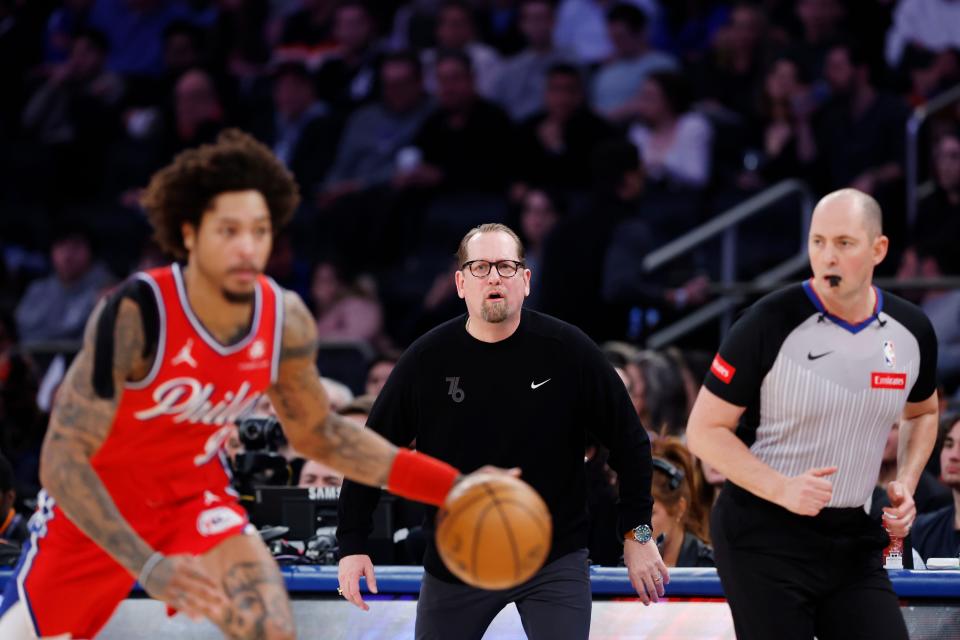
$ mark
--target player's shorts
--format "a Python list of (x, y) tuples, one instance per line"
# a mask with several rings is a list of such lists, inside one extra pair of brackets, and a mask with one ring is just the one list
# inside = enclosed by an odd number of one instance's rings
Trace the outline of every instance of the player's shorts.
[[(24, 547), (14, 574), (7, 583), (0, 609), (0, 617), (17, 601), (24, 601), (36, 632), (39, 637), (70, 633), (76, 638), (93, 638), (104, 625), (135, 584), (135, 578), (72, 523), (45, 492), (41, 492), (38, 511), (30, 522), (31, 537)], [(151, 546), (165, 554), (203, 554), (228, 538), (252, 529), (245, 512), (233, 496), (219, 489), (172, 504), (152, 505), (141, 500), (134, 504), (117, 504), (123, 515), (133, 527)]]

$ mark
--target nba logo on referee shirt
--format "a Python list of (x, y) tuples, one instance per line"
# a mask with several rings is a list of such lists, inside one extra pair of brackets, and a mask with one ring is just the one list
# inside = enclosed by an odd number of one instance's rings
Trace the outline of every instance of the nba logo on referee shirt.
[(894, 347), (894, 343), (889, 340), (883, 341), (882, 349), (885, 362), (888, 367), (894, 368), (896, 364), (896, 359)]

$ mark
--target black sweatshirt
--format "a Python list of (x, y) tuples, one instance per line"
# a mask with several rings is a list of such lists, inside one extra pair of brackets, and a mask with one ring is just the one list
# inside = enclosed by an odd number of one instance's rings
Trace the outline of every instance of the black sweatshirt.
[[(587, 546), (589, 533), (584, 465), (585, 434), (590, 430), (611, 452), (609, 464), (620, 476), (619, 533), (651, 520), (651, 447), (622, 381), (594, 343), (576, 327), (533, 310), (523, 310), (517, 332), (501, 342), (487, 343), (475, 339), (465, 330), (466, 314), (440, 325), (413, 343), (397, 364), (372, 409), (367, 425), (397, 445), (408, 446), (415, 440), (417, 450), (446, 461), (466, 474), (488, 463), (502, 468), (521, 467), (523, 478), (545, 499), (553, 518), (553, 543), (548, 561)], [(372, 518), (381, 490), (346, 481), (340, 494), (338, 537), (342, 556), (367, 553), (367, 539), (372, 529)], [(457, 581), (442, 564), (430, 535), (423, 566), (432, 575), (449, 582)], [(431, 533), (436, 509), (430, 508), (427, 521)]]

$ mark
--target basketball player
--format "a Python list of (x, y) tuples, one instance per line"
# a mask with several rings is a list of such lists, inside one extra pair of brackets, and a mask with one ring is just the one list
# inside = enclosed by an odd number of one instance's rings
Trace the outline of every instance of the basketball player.
[(222, 458), (222, 444), (234, 423), (249, 413), (265, 391), (271, 399), (291, 444), (299, 451), (340, 470), (350, 478), (438, 505), (458, 477), (455, 469), (426, 456), (397, 448), (372, 432), (331, 412), (315, 366), (315, 322), (299, 298), (262, 275), (274, 233), (287, 221), (299, 201), (293, 178), (266, 148), (241, 132), (229, 131), (212, 144), (185, 152), (153, 178), (142, 199), (162, 247), (187, 263), (137, 274), (95, 311), (87, 325), (83, 347), (68, 371), (56, 400), (42, 454), (40, 507), (31, 524), (31, 536), (0, 606), (0, 639), (17, 640), (37, 637), (90, 638), (96, 635), (137, 580), (149, 595), (192, 617), (208, 617), (230, 638), (294, 639), (291, 611), (280, 572), (239, 505)]
[(890, 536), (905, 537), (917, 515), (912, 495), (937, 436), (936, 338), (928, 318), (912, 304), (872, 286), (873, 269), (886, 255), (888, 240), (882, 233), (880, 207), (872, 197), (851, 188), (826, 195), (815, 208), (807, 242), (813, 278), (768, 295), (750, 308), (732, 328), (714, 360), (688, 421), (689, 449), (728, 478), (714, 508), (711, 531), (718, 571), (733, 617), (738, 638), (836, 639), (859, 638), (907, 639), (907, 632), (897, 599), (880, 557), (889, 537), (862, 509), (876, 481), (888, 432), (895, 421), (900, 421), (898, 478), (887, 485), (891, 506), (884, 509), (884, 524)]
[[(459, 296), (465, 300), (467, 313), (435, 328), (409, 347), (389, 377), (369, 416), (368, 425), (394, 442), (409, 443), (415, 439), (418, 450), (440, 457), (464, 469), (475, 469), (488, 461), (506, 468), (520, 467), (524, 479), (544, 497), (553, 519), (552, 549), (544, 567), (528, 581), (510, 590), (484, 591), (459, 582), (441, 563), (432, 536), (428, 536), (424, 576), (417, 605), (416, 634), (417, 639), (479, 639), (500, 609), (514, 601), (528, 637), (561, 640), (582, 639), (588, 637), (592, 604), (587, 545), (589, 535), (584, 454), (588, 430), (611, 451), (609, 464), (619, 473), (619, 531), (608, 532), (621, 538), (631, 583), (645, 604), (658, 600), (668, 575), (651, 535), (651, 458), (649, 441), (622, 382), (594, 342), (574, 326), (521, 306), (530, 289), (531, 270), (525, 268), (523, 247), (515, 232), (501, 224), (486, 224), (469, 231), (460, 243), (455, 281)], [(365, 547), (380, 491), (345, 481), (341, 494), (338, 536), (343, 556), (338, 573), (340, 588), (349, 601), (366, 610), (358, 588), (361, 574), (375, 588), (374, 569)]]

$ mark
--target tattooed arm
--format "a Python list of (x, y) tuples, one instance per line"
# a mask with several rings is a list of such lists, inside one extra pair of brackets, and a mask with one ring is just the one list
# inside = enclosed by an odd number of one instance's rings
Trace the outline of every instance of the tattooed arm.
[(69, 519), (84, 533), (134, 576), (140, 577), (143, 587), (152, 596), (164, 601), (192, 617), (206, 616), (217, 620), (222, 614), (225, 597), (200, 564), (198, 559), (190, 556), (164, 556), (156, 552), (125, 520), (91, 464), (91, 459), (108, 437), (126, 380), (141, 378), (148, 368), (141, 356), (145, 341), (140, 310), (130, 299), (122, 299), (114, 326), (114, 348), (113, 363), (114, 393), (112, 398), (102, 398), (94, 391), (93, 368), (98, 321), (105, 305), (101, 304), (91, 316), (86, 327), (83, 347), (72, 363), (58, 392), (41, 454), (40, 476), (43, 485)]
[(330, 410), (328, 398), (320, 381), (316, 366), (317, 338), (315, 321), (299, 297), (292, 292), (284, 292), (285, 317), (278, 379), (269, 394), (289, 440), (294, 449), (307, 456), (330, 465), (342, 472), (350, 479), (373, 486), (385, 486), (398, 449), (374, 432), (338, 415)]
[(41, 455), (40, 477), (44, 487), (72, 522), (133, 575), (137, 574), (154, 551), (125, 521), (91, 464), (91, 459), (108, 437), (125, 382), (139, 363), (144, 344), (142, 324), (138, 307), (129, 300), (122, 300), (116, 322), (113, 365), (114, 397), (106, 399), (98, 396), (93, 388), (93, 367), (97, 324), (104, 305), (98, 307), (88, 320), (82, 349), (70, 367), (57, 394)]

